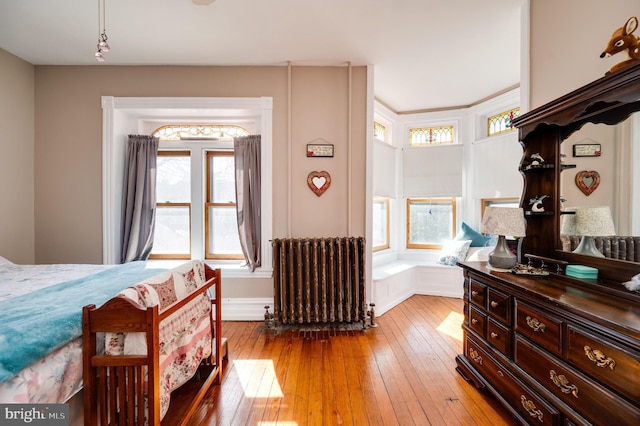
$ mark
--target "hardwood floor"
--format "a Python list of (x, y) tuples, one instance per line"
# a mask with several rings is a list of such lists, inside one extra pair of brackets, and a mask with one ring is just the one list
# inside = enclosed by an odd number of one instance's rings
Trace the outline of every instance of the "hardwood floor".
[(461, 329), (463, 301), (459, 299), (425, 296), (414, 296), (377, 319), (378, 327), (360, 331), (284, 331), (275, 336), (265, 329), (262, 322), (224, 322), (223, 329), (229, 343), (229, 358), (221, 385), (212, 388), (192, 420), (193, 425), (401, 425), (516, 425), (515, 419), (486, 392), (478, 390), (455, 371), (455, 356), (462, 351)]

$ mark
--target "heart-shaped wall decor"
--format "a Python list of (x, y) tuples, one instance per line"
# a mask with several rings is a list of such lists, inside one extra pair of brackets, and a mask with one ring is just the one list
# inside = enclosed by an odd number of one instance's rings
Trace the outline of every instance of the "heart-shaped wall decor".
[(596, 171), (581, 171), (576, 174), (575, 180), (576, 184), (581, 191), (587, 196), (591, 195), (597, 188), (600, 183), (600, 174)]
[(318, 196), (320, 196), (327, 190), (331, 183), (331, 177), (329, 173), (325, 171), (313, 171), (308, 174), (307, 181), (308, 185), (313, 192)]

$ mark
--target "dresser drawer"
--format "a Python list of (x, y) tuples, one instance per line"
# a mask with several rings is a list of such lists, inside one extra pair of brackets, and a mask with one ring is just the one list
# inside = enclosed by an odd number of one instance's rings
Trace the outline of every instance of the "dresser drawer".
[(632, 405), (567, 365), (549, 355), (521, 337), (517, 335), (515, 349), (515, 359), (517, 364), (557, 397), (594, 424), (615, 425), (640, 424), (640, 408)]
[(560, 421), (560, 416), (557, 410), (536, 393), (530, 389), (514, 376), (497, 361), (484, 350), (482, 346), (467, 336), (467, 356), (480, 373), (510, 406), (516, 410), (522, 418), (532, 425), (558, 425)]
[(479, 282), (469, 278), (469, 299), (472, 303), (481, 308), (484, 309), (486, 308), (485, 304), (486, 298), (486, 286)]
[(511, 319), (511, 297), (492, 288), (487, 288), (487, 309), (490, 314), (495, 317), (499, 319), (504, 323), (509, 324)]
[(562, 320), (540, 310), (534, 308), (529, 305), (517, 301), (516, 313), (515, 330), (524, 335), (539, 345), (558, 355), (562, 355)]
[(629, 396), (631, 400), (640, 402), (640, 354), (623, 348), (576, 327), (568, 326), (568, 348), (567, 359), (578, 368), (612, 388)]
[(474, 331), (484, 338), (486, 334), (486, 314), (473, 306), (470, 305), (469, 310), (469, 327)]
[(492, 345), (507, 357), (510, 357), (511, 353), (511, 330), (492, 318), (488, 318), (486, 339), (490, 345)]

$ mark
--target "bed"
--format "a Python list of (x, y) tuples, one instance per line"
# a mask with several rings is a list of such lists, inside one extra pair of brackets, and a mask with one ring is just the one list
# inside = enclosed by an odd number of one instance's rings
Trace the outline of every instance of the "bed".
[(129, 286), (162, 272), (165, 268), (152, 268), (145, 262), (133, 262), (122, 265), (19, 265), (0, 257), (0, 349), (0, 403), (65, 403), (82, 388), (82, 307), (90, 303), (101, 304)]

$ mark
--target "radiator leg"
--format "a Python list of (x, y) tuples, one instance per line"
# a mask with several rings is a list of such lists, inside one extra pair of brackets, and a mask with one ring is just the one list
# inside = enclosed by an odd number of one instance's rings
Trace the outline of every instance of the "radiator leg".
[(371, 310), (367, 311), (367, 315), (369, 316), (370, 320), (370, 327), (377, 327), (377, 325), (375, 322), (375, 303), (369, 303), (370, 309)]
[(274, 314), (269, 312), (269, 306), (268, 304), (265, 308), (264, 320), (265, 328), (275, 334), (276, 329), (275, 324), (275, 316)]

